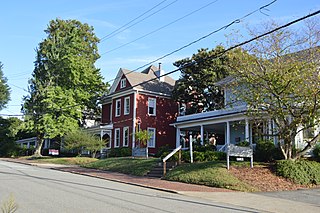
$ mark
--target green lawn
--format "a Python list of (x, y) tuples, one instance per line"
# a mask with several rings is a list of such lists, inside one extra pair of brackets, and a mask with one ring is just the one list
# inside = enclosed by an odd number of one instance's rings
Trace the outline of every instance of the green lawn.
[(241, 181), (228, 172), (226, 168), (226, 162), (210, 161), (212, 162), (205, 162), (189, 164), (184, 164), (176, 168), (168, 173), (165, 179), (173, 181), (177, 181), (181, 182), (197, 184), (215, 187), (224, 188), (235, 190), (248, 192), (252, 192), (257, 191), (257, 189)]
[(117, 172), (134, 175), (138, 176), (142, 176), (148, 173), (159, 161), (159, 159), (155, 158), (143, 159), (145, 158), (137, 158), (127, 157), (119, 158), (121, 157), (117, 158), (109, 158), (83, 165), (84, 167), (88, 168), (92, 168)]
[(39, 163), (51, 163), (55, 164), (72, 165), (82, 165), (97, 161), (98, 161), (98, 159), (86, 157), (48, 157), (44, 157), (33, 159), (29, 157), (25, 157), (23, 159), (29, 159)]

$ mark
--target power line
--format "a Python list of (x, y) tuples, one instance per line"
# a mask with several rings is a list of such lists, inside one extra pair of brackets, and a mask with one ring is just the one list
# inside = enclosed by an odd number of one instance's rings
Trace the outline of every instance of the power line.
[(144, 35), (133, 40), (129, 42), (119, 46), (115, 48), (105, 52), (99, 55), (101, 55), (101, 56), (119, 49), (137, 41), (148, 36), (157, 32), (179, 21), (201, 10), (209, 6), (214, 3), (215, 3), (220, 0), (215, 0), (187, 14), (167, 24), (163, 25), (163, 26), (156, 29)]
[(15, 85), (11, 83), (8, 82), (6, 83), (17, 88), (26, 92), (30, 92), (29, 91), (21, 87)]
[[(319, 14), (320, 12), (320, 10), (317, 11), (310, 14), (294, 20), (288, 23), (275, 28), (274, 29), (262, 34), (235, 45), (224, 50), (216, 54), (205, 58), (199, 61), (201, 62), (211, 59), (215, 59), (219, 57), (232, 50), (247, 44), (253, 41), (261, 38), (265, 36), (273, 33), (279, 30), (287, 27), (294, 24)], [(163, 77), (169, 75), (186, 68), (200, 62), (198, 62), (194, 61), (187, 64), (180, 68), (178, 68), (167, 73), (151, 79), (132, 86), (133, 87), (139, 86), (158, 79), (158, 78)]]
[[(134, 19), (130, 21), (116, 30), (105, 36), (100, 40), (100, 43), (105, 41), (106, 40), (111, 38), (126, 30), (147, 19), (161, 11), (170, 6), (179, 0), (176, 0), (165, 6), (156, 11), (142, 19), (136, 22), (133, 22), (136, 20), (140, 18), (160, 5), (166, 1), (168, 0), (165, 0), (161, 2), (147, 11), (142, 14)], [(131, 24), (132, 23), (134, 24)], [(130, 24), (132, 25), (129, 25)]]
[[(320, 10), (317, 11), (309, 14), (300, 18), (294, 20), (271, 30), (265, 33), (259, 35), (228, 48), (214, 55), (204, 58), (201, 60), (197, 62), (194, 61), (187, 64), (182, 67), (178, 68), (160, 76), (159, 77), (164, 77), (186, 68), (200, 62), (200, 63), (206, 60), (213, 59), (215, 59), (232, 50), (247, 44), (255, 40), (257, 40), (265, 36), (273, 33), (279, 30), (287, 27), (304, 20), (319, 14)], [(158, 79), (158, 77), (157, 77), (145, 81), (132, 86), (130, 87), (134, 87), (139, 86)], [(62, 108), (60, 108), (60, 111), (69, 108), (76, 106), (80, 106), (80, 103), (76, 105), (70, 106)], [(11, 115), (7, 114), (4, 116), (24, 116), (22, 115)], [(47, 112), (45, 113), (39, 113), (42, 114), (47, 114)], [(3, 115), (5, 114), (0, 114), (0, 116)], [(28, 114), (26, 115), (30, 115), (32, 114)]]
[[(265, 9), (277, 1), (278, 0), (273, 0), (273, 1), (251, 12), (238, 19), (236, 19), (228, 24), (218, 29), (213, 31), (208, 34), (181, 47), (156, 59), (150, 62), (131, 71), (125, 74), (125, 76), (129, 75), (129, 74), (141, 69), (154, 63), (158, 61), (184, 49), (212, 35), (226, 29), (235, 24), (242, 22), (240, 21), (251, 15), (259, 11), (261, 12), (264, 8)], [(121, 77), (117, 77), (106, 82), (108, 82), (109, 83)]]

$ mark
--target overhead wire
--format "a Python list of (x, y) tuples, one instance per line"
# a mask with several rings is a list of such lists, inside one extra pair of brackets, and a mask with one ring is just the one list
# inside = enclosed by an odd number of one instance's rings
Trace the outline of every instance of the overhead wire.
[(247, 40), (230, 47), (216, 54), (202, 59), (197, 62), (195, 61), (193, 61), (181, 67), (164, 74), (159, 76), (137, 84), (136, 85), (132, 85), (132, 87), (134, 87), (145, 84), (152, 81), (156, 80), (161, 77), (165, 77), (165, 76), (169, 75), (186, 68), (200, 62), (211, 59), (215, 59), (234, 49), (238, 48), (249, 43), (253, 41), (261, 38), (265, 36), (273, 33), (279, 30), (287, 27), (294, 24), (306, 19), (314, 16), (319, 14), (320, 12), (320, 10), (314, 12), (300, 18), (294, 20), (288, 23), (275, 28), (274, 29), (267, 32), (259, 35)]
[(101, 55), (101, 56), (119, 49), (144, 38), (161, 30), (183, 19), (194, 14), (195, 13), (215, 3), (220, 0), (215, 0), (195, 10), (194, 10), (187, 14), (173, 21), (158, 28), (146, 34), (131, 41), (121, 45), (117, 47), (105, 52), (99, 55)]
[[(238, 48), (251, 42), (255, 40), (257, 40), (265, 36), (273, 33), (277, 31), (290, 26), (306, 19), (317, 15), (320, 13), (320, 9), (314, 12), (300, 18), (294, 20), (285, 24), (275, 28), (269, 31), (237, 44), (230, 47), (214, 55), (204, 58), (201, 60), (197, 62), (194, 61), (187, 64), (181, 67), (159, 76), (137, 84), (130, 86), (134, 87), (145, 84), (149, 82), (157, 80), (160, 77), (164, 77), (186, 68), (200, 62), (201, 63), (202, 61), (215, 59), (232, 50)], [(67, 108), (74, 107), (72, 106), (67, 106), (69, 107), (62, 108), (59, 110), (63, 110)], [(75, 105), (73, 106), (79, 106), (79, 104)], [(44, 113), (41, 114), (47, 114), (48, 112)], [(24, 116), (22, 115), (15, 115), (18, 116)], [(0, 116), (2, 115), (4, 114), (0, 114)], [(7, 115), (5, 116), (9, 116), (11, 115)]]
[(128, 29), (155, 15), (161, 11), (165, 9), (173, 4), (179, 0), (176, 0), (161, 8), (152, 13), (136, 22), (133, 22), (136, 20), (142, 17), (166, 1), (168, 0), (165, 0), (161, 2), (147, 11), (140, 15), (134, 19), (130, 21), (116, 30), (105, 36), (101, 38), (100, 43), (115, 36)]
[[(273, 0), (273, 1), (267, 4), (262, 6), (255, 10), (245, 15), (240, 18), (236, 19), (229, 23), (211, 32), (204, 36), (200, 37), (200, 38), (189, 43), (181, 47), (154, 60), (135, 69), (125, 74), (125, 76), (129, 75), (129, 74), (139, 70), (156, 62), (182, 50), (194, 44), (199, 42), (204, 39), (205, 39), (214, 34), (226, 29), (235, 24), (237, 24), (249, 16), (268, 7), (277, 1), (278, 0)], [(109, 83), (115, 80), (119, 79), (119, 76), (108, 81), (106, 82)]]

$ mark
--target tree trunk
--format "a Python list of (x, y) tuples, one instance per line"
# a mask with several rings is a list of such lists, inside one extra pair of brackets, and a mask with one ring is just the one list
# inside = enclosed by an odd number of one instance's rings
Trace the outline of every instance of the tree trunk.
[(300, 152), (296, 153), (296, 154), (293, 159), (297, 159), (303, 156), (308, 151), (316, 145), (316, 143), (320, 138), (320, 133), (316, 135), (311, 141), (307, 142), (307, 144)]
[(37, 147), (36, 145), (35, 153), (32, 155), (35, 157), (42, 157), (42, 156), (41, 152), (44, 140), (43, 137), (39, 136), (38, 135)]

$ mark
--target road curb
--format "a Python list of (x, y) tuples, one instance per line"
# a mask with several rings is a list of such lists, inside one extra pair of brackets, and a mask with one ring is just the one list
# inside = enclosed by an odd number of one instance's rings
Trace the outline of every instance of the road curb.
[(57, 168), (49, 168), (51, 169), (64, 172), (81, 175), (91, 177), (97, 178), (110, 181), (126, 184), (130, 185), (137, 186), (145, 188), (153, 189), (155, 190), (167, 192), (169, 193), (180, 194), (178, 191), (161, 188), (156, 187), (152, 186), (148, 186), (148, 185), (141, 184), (125, 181), (115, 179), (111, 178), (109, 178), (97, 175), (93, 175), (80, 172), (72, 171), (68, 171)]
[[(2, 158), (3, 161), (17, 163), (25, 165), (35, 166), (37, 167), (50, 169), (63, 172), (81, 175), (91, 177), (97, 178), (110, 181), (126, 184), (146, 188), (152, 189), (165, 192), (177, 194), (181, 194), (178, 191), (162, 188), (152, 186), (141, 184), (125, 181), (105, 177), (97, 175), (93, 175), (80, 172), (72, 171), (65, 170), (58, 167), (44, 167), (39, 165), (46, 165), (44, 164), (30, 163), (26, 162), (13, 160)], [(65, 168), (68, 166), (64, 167)]]

